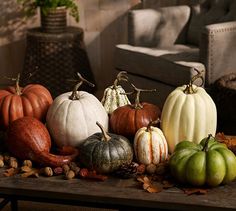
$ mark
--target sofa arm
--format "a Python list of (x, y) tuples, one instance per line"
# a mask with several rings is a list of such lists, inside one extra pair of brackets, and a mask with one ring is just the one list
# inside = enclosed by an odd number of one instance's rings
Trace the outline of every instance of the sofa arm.
[(128, 40), (129, 44), (136, 46), (154, 47), (169, 46), (175, 43), (185, 43), (185, 37), (187, 23), (189, 19), (190, 15), (190, 7), (186, 6), (176, 6), (172, 7), (168, 7), (157, 9), (147, 9), (133, 10), (129, 11), (128, 18)]
[(209, 25), (205, 26), (201, 34), (200, 47), (200, 61), (205, 65), (206, 69), (206, 85), (209, 85), (213, 83), (218, 79), (224, 75), (228, 74), (232, 72), (236, 72), (236, 21), (231, 21), (233, 22), (228, 22)]

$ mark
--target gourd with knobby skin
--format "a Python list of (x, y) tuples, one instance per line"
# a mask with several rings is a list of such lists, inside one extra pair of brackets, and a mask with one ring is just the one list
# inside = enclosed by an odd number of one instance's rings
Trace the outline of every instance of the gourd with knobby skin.
[(142, 92), (146, 92), (155, 91), (157, 90), (150, 90), (140, 89), (131, 84), (133, 88), (133, 92), (126, 94), (136, 94), (135, 103), (131, 105), (126, 105), (118, 108), (113, 112), (112, 113), (110, 117), (110, 123), (111, 129), (114, 133), (122, 135), (129, 138), (134, 138), (135, 134), (140, 128), (145, 127), (150, 123), (148, 122), (155, 120), (160, 117), (161, 113), (161, 111), (159, 107), (153, 104), (145, 102), (140, 103), (140, 93)]
[(162, 131), (158, 128), (153, 126), (159, 122), (159, 118), (158, 120), (150, 122), (147, 127), (143, 127), (139, 129), (135, 135), (134, 142), (134, 150), (136, 158), (138, 162), (146, 165), (151, 164), (155, 164), (155, 165), (162, 162), (166, 160), (168, 156), (168, 148), (166, 140)]
[(96, 127), (96, 121), (98, 121), (104, 126), (107, 131), (108, 127), (108, 115), (99, 100), (93, 95), (83, 91), (77, 91), (80, 86), (85, 82), (92, 86), (95, 86), (89, 82), (85, 79), (78, 73), (80, 79), (74, 88), (73, 92), (64, 93), (56, 98), (50, 107), (47, 114), (47, 126), (51, 135), (58, 146), (77, 146), (82, 143), (84, 139), (97, 132), (99, 132), (99, 128)]
[(202, 73), (200, 73), (193, 77), (189, 84), (177, 88), (172, 92), (170, 93), (165, 102), (163, 107), (161, 119), (161, 128), (166, 138), (169, 147), (169, 151), (172, 153), (176, 144), (177, 144), (183, 140), (191, 140), (196, 143), (198, 143), (205, 137), (209, 134), (215, 135), (216, 131), (217, 121), (217, 113), (215, 104), (212, 99), (202, 87), (198, 87), (192, 84), (198, 77), (202, 78)]
[(204, 185), (213, 186), (217, 186), (221, 184), (225, 184), (229, 182), (234, 180), (236, 176), (236, 158), (233, 152), (228, 149), (224, 144), (220, 143), (213, 137), (210, 134), (208, 137), (203, 139), (200, 144), (196, 144), (192, 142), (186, 141), (181, 142), (176, 145), (174, 152), (171, 156), (169, 162), (170, 169), (173, 176), (178, 181), (182, 183), (186, 183), (195, 186), (200, 186)]
[(116, 80), (115, 80), (113, 85), (105, 89), (101, 102), (103, 105), (108, 114), (110, 114), (116, 109), (119, 107), (129, 104), (130, 104), (130, 102), (126, 94), (125, 95), (125, 91), (120, 84), (119, 86), (118, 83), (119, 82), (123, 80), (123, 81), (127, 81), (128, 79), (128, 78), (125, 71), (121, 71), (117, 76)]
[(99, 126), (102, 132), (94, 134), (86, 139), (83, 144), (80, 145), (79, 150), (79, 157), (81, 164), (88, 168), (96, 171), (100, 173), (109, 173), (113, 172), (123, 165), (132, 163), (133, 157), (133, 150), (131, 145), (128, 139), (122, 136), (106, 132), (104, 128), (97, 122), (96, 124)]
[(30, 84), (22, 88), (19, 84), (20, 80), (20, 74), (18, 74), (17, 79), (11, 79), (16, 81), (15, 86), (10, 86), (5, 89), (0, 90), (0, 127), (4, 129), (8, 127), (10, 123), (17, 119), (21, 117), (28, 116), (35, 117), (41, 121), (45, 120), (48, 109), (51, 104), (53, 100), (51, 95), (49, 91), (43, 86), (38, 84)]

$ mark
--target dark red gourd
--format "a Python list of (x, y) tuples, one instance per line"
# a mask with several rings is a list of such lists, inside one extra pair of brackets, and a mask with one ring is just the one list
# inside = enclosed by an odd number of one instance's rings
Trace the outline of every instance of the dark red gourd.
[(73, 154), (64, 156), (60, 155), (55, 155), (50, 153), (51, 145), (51, 139), (48, 131), (44, 124), (35, 118), (31, 117), (23, 117), (16, 120), (9, 125), (7, 132), (6, 145), (10, 153), (11, 153), (16, 157), (23, 160), (25, 159), (29, 159), (41, 165), (54, 167), (61, 166), (72, 161), (78, 154), (77, 150), (74, 150)]

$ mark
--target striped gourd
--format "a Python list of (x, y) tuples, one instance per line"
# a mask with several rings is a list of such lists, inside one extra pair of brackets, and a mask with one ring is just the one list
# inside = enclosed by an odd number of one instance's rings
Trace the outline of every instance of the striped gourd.
[(168, 149), (167, 142), (164, 136), (162, 131), (158, 128), (153, 126), (152, 125), (157, 122), (156, 121), (149, 123), (148, 127), (143, 127), (139, 129), (135, 135), (134, 142), (134, 150), (136, 158), (138, 162), (146, 165), (151, 164), (155, 164), (155, 165), (162, 162), (166, 160), (168, 156)]
[(117, 76), (116, 80), (115, 80), (113, 85), (106, 88), (104, 92), (103, 98), (102, 98), (101, 102), (108, 114), (110, 114), (119, 107), (129, 104), (130, 104), (130, 102), (126, 94), (125, 95), (125, 91), (120, 84), (119, 86), (118, 83), (118, 82), (122, 80), (128, 81), (128, 77), (124, 74), (126, 74), (126, 72), (122, 71)]

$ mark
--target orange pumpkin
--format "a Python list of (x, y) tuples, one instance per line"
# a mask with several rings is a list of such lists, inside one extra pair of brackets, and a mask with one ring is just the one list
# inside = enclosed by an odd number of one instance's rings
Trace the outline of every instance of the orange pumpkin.
[(46, 114), (49, 107), (53, 100), (50, 93), (44, 86), (36, 84), (30, 84), (23, 88), (19, 86), (19, 75), (16, 81), (16, 85), (7, 87), (6, 89), (0, 90), (0, 127), (4, 129), (8, 127), (11, 122), (21, 117), (28, 116), (34, 117), (41, 121), (45, 120)]

